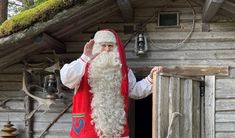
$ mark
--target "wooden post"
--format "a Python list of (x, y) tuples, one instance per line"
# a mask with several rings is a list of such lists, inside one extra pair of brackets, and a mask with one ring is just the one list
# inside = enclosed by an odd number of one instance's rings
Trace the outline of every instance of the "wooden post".
[(215, 105), (215, 76), (206, 76), (205, 79), (205, 138), (215, 138)]
[[(30, 97), (26, 95), (24, 100), (25, 112), (25, 138), (33, 138), (33, 133), (32, 122), (32, 118), (27, 119), (29, 118), (27, 117), (30, 112), (31, 112), (32, 108), (31, 98)], [(27, 76), (28, 75), (24, 75), (27, 77), (25, 77), (26, 81), (28, 79)]]
[(152, 138), (156, 138), (157, 136), (156, 132), (157, 130), (156, 126), (157, 118), (156, 112), (157, 106), (157, 101), (156, 103), (157, 97), (156, 99), (157, 93), (157, 89), (156, 87), (158, 75), (155, 71), (153, 74), (153, 78), (152, 91)]

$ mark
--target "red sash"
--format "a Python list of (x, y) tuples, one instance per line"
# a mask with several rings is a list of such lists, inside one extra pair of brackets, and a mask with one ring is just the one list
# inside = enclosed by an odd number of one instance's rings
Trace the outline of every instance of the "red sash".
[[(90, 65), (87, 65), (85, 71), (84, 76), (83, 76), (81, 81), (80, 86), (76, 93), (73, 97), (72, 119), (72, 126), (70, 134), (71, 138), (98, 138), (98, 137), (95, 131), (94, 125), (91, 125), (91, 119), (92, 121), (90, 114), (91, 116), (91, 106), (90, 106), (92, 98), (92, 94), (89, 92), (90, 88), (89, 84), (88, 83), (88, 66)], [(126, 124), (124, 128), (125, 129), (123, 134), (122, 137), (129, 136), (129, 131), (128, 124)], [(127, 116), (128, 104), (128, 97), (129, 96), (125, 95), (125, 108), (126, 114)]]

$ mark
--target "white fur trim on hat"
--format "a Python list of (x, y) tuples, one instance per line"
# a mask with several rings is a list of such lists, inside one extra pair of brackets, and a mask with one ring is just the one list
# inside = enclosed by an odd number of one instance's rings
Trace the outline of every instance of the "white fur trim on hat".
[(106, 30), (100, 30), (102, 31), (97, 31), (94, 37), (95, 44), (96, 43), (105, 42), (109, 42), (116, 43), (116, 39), (114, 34), (110, 31)]

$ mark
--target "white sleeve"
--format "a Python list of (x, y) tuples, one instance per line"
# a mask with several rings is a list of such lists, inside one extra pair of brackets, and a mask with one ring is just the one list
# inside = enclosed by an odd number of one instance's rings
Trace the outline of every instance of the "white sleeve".
[(136, 81), (135, 75), (134, 74), (130, 68), (128, 72), (129, 88), (129, 97), (135, 99), (141, 99), (147, 97), (150, 93), (151, 95), (152, 85), (152, 79), (148, 76), (141, 80), (137, 82)]
[(68, 64), (65, 64), (60, 71), (61, 79), (62, 83), (69, 88), (74, 89), (72, 88), (79, 87), (80, 82), (82, 77), (83, 77), (85, 70), (86, 65), (90, 60), (90, 58), (83, 54), (80, 58)]

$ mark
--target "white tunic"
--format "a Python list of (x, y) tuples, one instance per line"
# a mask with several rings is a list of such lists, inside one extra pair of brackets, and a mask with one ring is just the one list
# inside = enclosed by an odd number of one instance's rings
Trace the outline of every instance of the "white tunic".
[[(80, 58), (74, 61), (69, 64), (65, 64), (60, 71), (61, 79), (62, 83), (69, 88), (73, 89), (74, 87), (75, 89), (75, 93), (79, 85), (81, 80), (84, 74), (86, 65), (90, 60), (90, 58), (83, 54)], [(128, 72), (129, 90), (129, 97), (135, 99), (139, 99), (147, 97), (150, 93), (151, 95), (152, 81), (152, 80), (149, 75), (140, 81), (136, 82), (136, 78), (135, 78), (134, 74), (130, 68)]]

